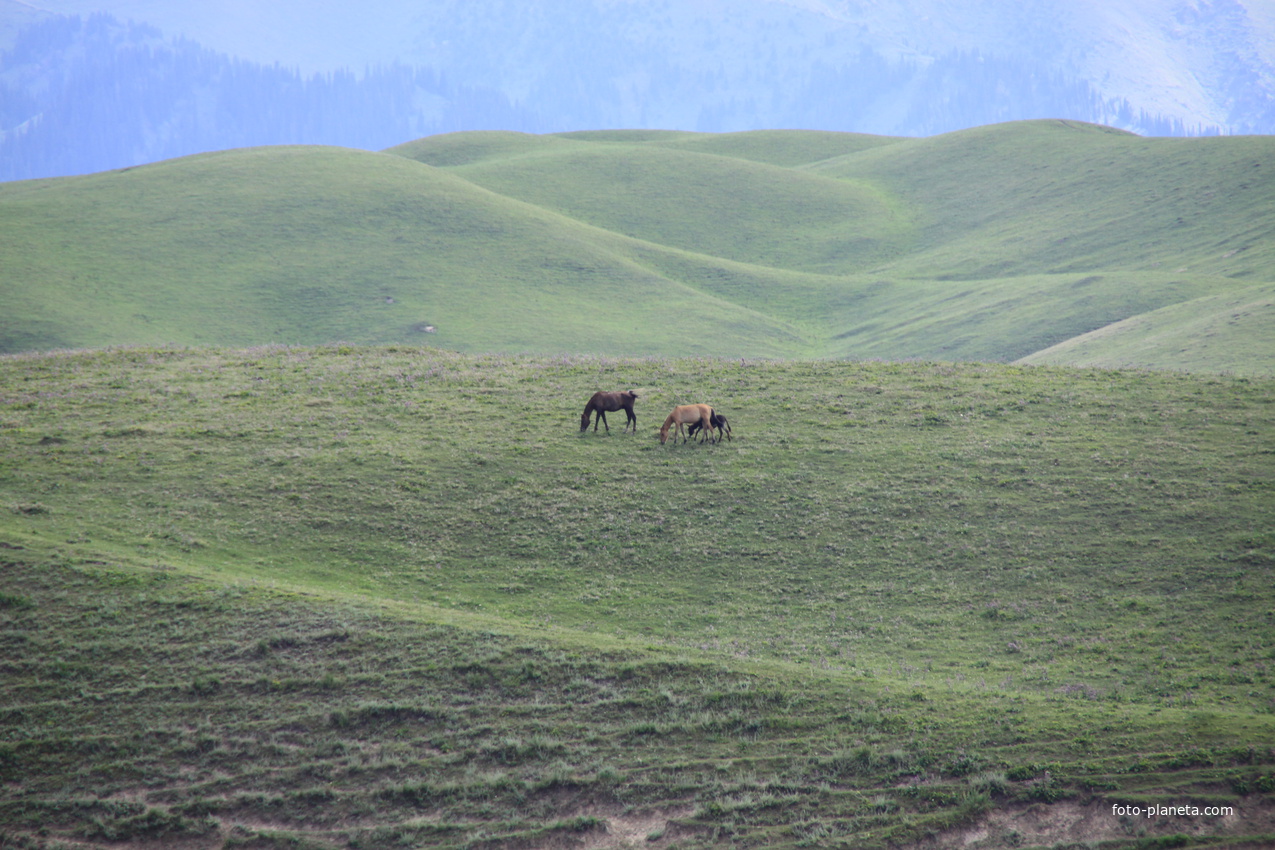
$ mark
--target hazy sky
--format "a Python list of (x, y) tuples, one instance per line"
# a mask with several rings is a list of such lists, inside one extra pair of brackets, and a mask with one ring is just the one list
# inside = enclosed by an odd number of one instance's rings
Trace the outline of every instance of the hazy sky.
[[(607, 27), (593, 38), (644, 45), (688, 66), (716, 62), (728, 68), (778, 55), (778, 73), (790, 73), (802, 60), (825, 61), (869, 47), (885, 55), (926, 61), (954, 50), (976, 50), (999, 56), (1026, 56), (1089, 81), (1102, 95), (1128, 97), (1150, 110), (1201, 123), (1226, 124), (1225, 106), (1236, 97), (1213, 92), (1229, 72), (1228, 56), (1265, 72), (1268, 84), (1275, 85), (1275, 0), (944, 0), (559, 0), (515, 3), (504, 0), (275, 0), (219, 0), (187, 4), (164, 0), (37, 0), (29, 5), (55, 12), (82, 15), (96, 10), (154, 24), (170, 35), (184, 35), (214, 49), (267, 64), (276, 62), (308, 72), (344, 67), (355, 69), (392, 60), (463, 70), (467, 81), (495, 84), (516, 97), (532, 85), (540, 63), (589, 61), (577, 53), (555, 53), (554, 34), (572, 45), (594, 24)], [(13, 10), (19, 0), (2, 0)]]

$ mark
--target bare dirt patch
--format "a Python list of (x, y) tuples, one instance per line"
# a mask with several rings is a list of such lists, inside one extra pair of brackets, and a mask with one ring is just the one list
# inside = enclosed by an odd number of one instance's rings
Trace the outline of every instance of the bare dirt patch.
[(661, 848), (674, 838), (677, 831), (670, 828), (670, 821), (689, 816), (694, 809), (688, 807), (680, 809), (663, 809), (644, 812), (599, 809), (584, 814), (605, 819), (607, 826), (605, 833), (600, 832), (591, 836), (583, 846), (587, 850), (611, 850), (615, 848)]
[[(1179, 835), (1196, 837), (1219, 836), (1270, 835), (1275, 829), (1275, 801), (1253, 798), (1234, 805), (1232, 813), (1222, 816), (1154, 816), (1121, 814), (1114, 810), (1112, 801), (1070, 802), (1017, 806), (994, 810), (977, 826), (950, 832), (916, 846), (916, 850), (984, 850), (1029, 846), (1082, 845), (1098, 842)], [(1172, 800), (1164, 805), (1177, 805)]]

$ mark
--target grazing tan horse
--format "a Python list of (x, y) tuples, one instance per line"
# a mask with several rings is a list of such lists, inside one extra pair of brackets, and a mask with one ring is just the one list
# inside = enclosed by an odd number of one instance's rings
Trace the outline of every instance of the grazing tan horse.
[(591, 414), (596, 411), (596, 417), (594, 421), (594, 431), (597, 432), (597, 422), (601, 422), (609, 434), (609, 424), (607, 424), (605, 413), (625, 410), (626, 416), (625, 432), (632, 424), (634, 434), (636, 434), (636, 418), (633, 408), (637, 395), (635, 391), (628, 391), (606, 392), (600, 391), (593, 394), (582, 413), (580, 432), (587, 430)]
[(712, 418), (713, 410), (708, 404), (677, 405), (665, 420), (660, 430), (660, 441), (663, 445), (667, 440), (670, 427), (677, 425), (674, 434), (674, 443), (679, 435), (683, 435), (683, 442), (687, 440), (683, 431), (683, 426), (696, 423), (710, 435), (713, 430)]

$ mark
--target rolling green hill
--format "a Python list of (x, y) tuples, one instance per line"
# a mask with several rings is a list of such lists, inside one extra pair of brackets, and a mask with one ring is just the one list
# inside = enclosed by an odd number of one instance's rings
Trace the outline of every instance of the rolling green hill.
[[(87, 177), (0, 184), (0, 351), (140, 344), (219, 345), (425, 342), (464, 351), (1015, 361), (1027, 358), (1104, 365), (1270, 374), (1275, 358), (1271, 288), (1275, 278), (1275, 193), (1270, 138), (1152, 139), (1068, 122), (1022, 122), (915, 140), (796, 130), (730, 134), (618, 131), (539, 136), (499, 132), (434, 136), (381, 153), (325, 148), (273, 148), (227, 151)], [(1201, 323), (1199, 314), (1226, 303), (1244, 303), (1249, 320)]]
[[(1266, 847), (1275, 841), (1275, 536), (1275, 384), (1272, 379), (1012, 365), (466, 355), (432, 348), (333, 346), (122, 350), (0, 356), (0, 845), (7, 847), (323, 848), (438, 847)], [(671, 404), (704, 400), (731, 418), (733, 441), (660, 445), (654, 430)], [(578, 431), (579, 409), (596, 387), (637, 387), (638, 435)], [(435, 185), (468, 198), (482, 196), (442, 174)]]

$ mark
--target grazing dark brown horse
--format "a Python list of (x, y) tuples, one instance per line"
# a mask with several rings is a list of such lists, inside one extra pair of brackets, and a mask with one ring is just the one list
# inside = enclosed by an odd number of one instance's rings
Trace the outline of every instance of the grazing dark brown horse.
[[(718, 434), (717, 441), (719, 442), (723, 435), (729, 440), (733, 441), (731, 434), (731, 427), (725, 416), (710, 408), (710, 423), (712, 427), (716, 429)], [(688, 437), (692, 437), (703, 427), (701, 422), (693, 422), (687, 428), (687, 433)]]
[[(698, 422), (710, 435), (714, 427), (711, 420), (713, 409), (707, 404), (677, 405), (664, 421), (659, 433), (661, 445), (667, 441), (670, 427), (677, 425), (674, 434), (674, 443), (678, 435), (683, 434), (683, 426)], [(683, 442), (687, 441), (684, 435)]]
[(627, 431), (630, 423), (636, 435), (636, 418), (633, 407), (637, 394), (633, 391), (604, 392), (598, 391), (590, 398), (581, 417), (581, 432), (587, 430), (591, 414), (596, 411), (596, 417), (594, 421), (595, 434), (599, 420), (609, 434), (609, 427), (607, 423), (605, 413), (624, 410), (627, 418), (624, 430)]

